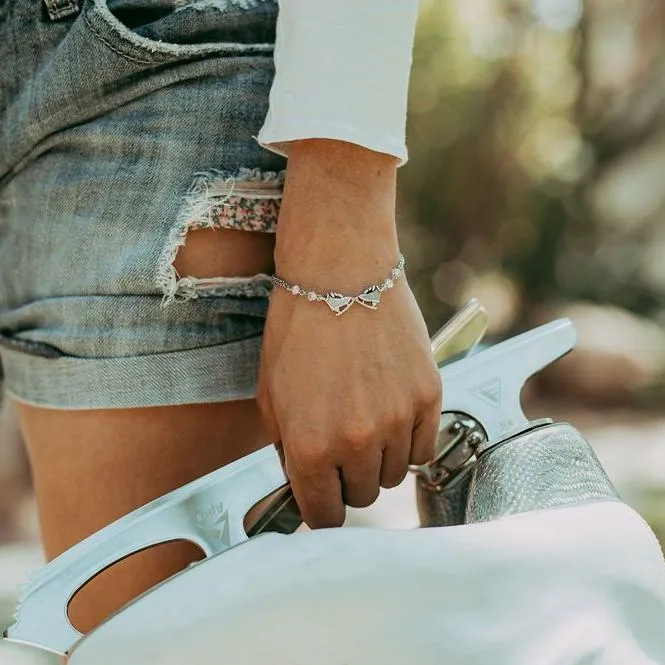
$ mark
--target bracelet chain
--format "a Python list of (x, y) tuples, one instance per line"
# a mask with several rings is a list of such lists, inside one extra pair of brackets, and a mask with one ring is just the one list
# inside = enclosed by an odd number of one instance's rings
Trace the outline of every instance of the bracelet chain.
[(346, 311), (356, 302), (372, 310), (377, 310), (380, 301), (381, 293), (392, 288), (395, 280), (399, 278), (404, 270), (405, 261), (404, 256), (400, 252), (399, 261), (396, 267), (392, 269), (390, 277), (379, 283), (371, 285), (358, 295), (350, 296), (334, 292), (323, 294), (317, 293), (312, 290), (307, 290), (296, 284), (292, 284), (274, 274), (272, 278), (273, 284), (290, 292), (294, 295), (306, 297), (311, 302), (324, 301), (338, 317)]

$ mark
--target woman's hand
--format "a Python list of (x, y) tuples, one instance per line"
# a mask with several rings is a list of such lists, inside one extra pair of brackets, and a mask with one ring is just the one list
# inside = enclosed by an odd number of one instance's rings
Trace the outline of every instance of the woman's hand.
[[(432, 458), (437, 435), (441, 404), (441, 384), (424, 320), (404, 275), (395, 280), (394, 287), (383, 292), (378, 309), (374, 311), (356, 304), (338, 318), (323, 302), (310, 302), (276, 287), (272, 294), (266, 322), (257, 398), (270, 439), (283, 443), (287, 473), (306, 524), (314, 528), (340, 525), (344, 519), (344, 504), (363, 508), (375, 500), (381, 487), (394, 487), (403, 480), (409, 463), (420, 464)], [(280, 217), (275, 256), (276, 273), (291, 283), (322, 293), (329, 291), (357, 294), (370, 284), (389, 278), (399, 256), (394, 219), (396, 161), (391, 157), (338, 141), (310, 140), (290, 144), (285, 196)]]

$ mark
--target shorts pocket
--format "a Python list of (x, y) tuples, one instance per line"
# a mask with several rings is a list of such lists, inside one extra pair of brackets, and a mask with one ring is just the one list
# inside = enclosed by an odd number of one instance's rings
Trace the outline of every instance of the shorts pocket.
[(273, 53), (277, 10), (276, 3), (272, 0), (177, 0), (171, 5), (160, 4), (154, 0), (85, 0), (81, 18), (94, 38), (116, 54), (134, 62), (145, 64), (158, 64), (211, 55), (231, 56), (268, 55)]

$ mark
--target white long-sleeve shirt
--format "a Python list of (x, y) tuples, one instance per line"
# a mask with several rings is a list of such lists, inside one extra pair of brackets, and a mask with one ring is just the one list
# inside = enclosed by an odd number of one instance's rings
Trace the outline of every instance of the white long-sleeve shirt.
[(288, 154), (288, 141), (309, 138), (325, 138), (342, 140), (397, 157), (401, 165), (408, 159), (405, 137), (407, 100), (418, 0), (279, 0), (280, 7), (274, 58), (276, 73), (270, 95), (270, 108), (257, 140), (264, 146), (282, 154)]

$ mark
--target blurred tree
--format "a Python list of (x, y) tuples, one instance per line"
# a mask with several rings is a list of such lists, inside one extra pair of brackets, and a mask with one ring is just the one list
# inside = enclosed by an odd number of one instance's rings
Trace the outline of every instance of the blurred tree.
[(663, 47), (665, 5), (655, 0), (607, 0), (584, 3), (580, 0), (462, 0), (424, 3), (415, 51), (410, 104), (410, 162), (400, 173), (401, 238), (411, 265), (409, 276), (431, 329), (437, 328), (471, 293), (481, 298), (489, 308), (496, 333), (524, 325), (537, 306), (551, 300), (582, 299), (617, 304), (637, 312), (653, 314), (663, 306), (665, 291), (665, 262), (658, 259), (665, 248), (665, 233), (658, 223), (665, 207), (665, 191), (660, 184), (660, 155), (665, 159), (665, 51)]

